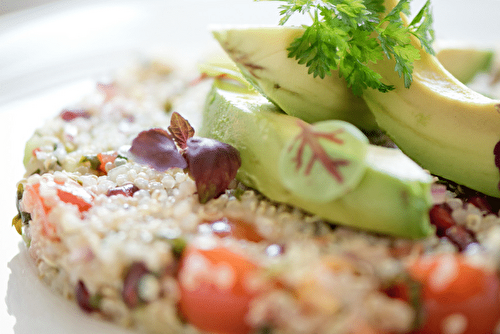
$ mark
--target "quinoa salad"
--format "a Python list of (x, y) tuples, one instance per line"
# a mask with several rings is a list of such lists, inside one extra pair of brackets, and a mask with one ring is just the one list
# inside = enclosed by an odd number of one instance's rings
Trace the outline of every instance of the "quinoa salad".
[[(235, 176), (241, 160), (234, 148), (221, 142), (206, 144), (197, 135), (206, 123), (204, 110), (213, 97), (209, 93), (214, 81), (227, 79), (229, 72), (200, 74), (196, 68), (180, 68), (162, 59), (153, 59), (121, 69), (109, 82), (97, 82), (93, 93), (61, 111), (38, 128), (26, 145), (24, 161), (26, 172), (17, 189), (17, 215), (12, 222), (15, 229), (21, 235), (41, 279), (56, 292), (76, 303), (84, 313), (142, 333), (299, 334), (500, 333), (500, 200), (456, 183), (430, 174), (428, 219), (432, 232), (424, 237), (408, 238), (347, 226), (295, 206), (273, 200)], [(185, 147), (190, 138), (215, 148), (215, 162), (197, 166)], [(175, 167), (158, 168), (160, 157), (142, 159), (144, 152), (180, 151), (182, 163)], [(379, 132), (367, 133), (371, 144), (399, 150), (389, 138)], [(212, 174), (200, 186), (197, 175), (220, 169), (225, 173)], [(203, 197), (219, 179), (224, 179), (222, 190)], [(177, 139), (170, 147), (163, 139)], [(139, 145), (139, 139), (154, 134)]]
[(110, 83), (98, 83), (95, 93), (74, 106), (64, 110), (37, 130), (28, 144), (26, 178), (19, 183), (18, 204), (22, 217), (21, 232), (41, 278), (57, 292), (76, 301), (83, 311), (119, 324), (152, 333), (200, 333), (217, 323), (227, 333), (409, 333), (421, 319), (421, 292), (414, 295), (415, 285), (428, 284), (429, 294), (447, 294), (456, 299), (468, 285), (482, 292), (476, 305), (469, 304), (471, 315), (453, 311), (443, 319), (443, 333), (462, 333), (475, 316), (473, 312), (482, 307), (493, 316), (498, 315), (500, 283), (496, 273), (500, 264), (500, 224), (497, 201), (456, 186), (435, 184), (432, 222), (440, 232), (418, 241), (379, 235), (336, 225), (287, 205), (274, 203), (234, 180), (223, 194), (203, 204), (199, 202), (194, 181), (180, 167), (161, 172), (133, 161), (128, 153), (132, 140), (144, 129), (168, 126), (173, 110), (186, 110), (195, 125), (200, 114), (207, 84), (157, 60), (125, 69)]

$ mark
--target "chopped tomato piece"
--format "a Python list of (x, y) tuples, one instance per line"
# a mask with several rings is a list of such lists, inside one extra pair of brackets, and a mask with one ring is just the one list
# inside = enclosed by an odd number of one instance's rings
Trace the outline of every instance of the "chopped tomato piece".
[(84, 212), (89, 210), (92, 206), (91, 196), (81, 188), (79, 189), (83, 191), (79, 191), (77, 187), (77, 189), (69, 189), (65, 187), (57, 188), (57, 194), (60, 200), (66, 203), (73, 204), (77, 206), (80, 212)]
[(423, 323), (416, 333), (449, 333), (452, 329), (461, 334), (481, 334), (492, 333), (500, 320), (500, 280), (495, 273), (468, 263), (464, 256), (448, 254), (430, 257), (423, 257), (419, 259), (408, 268), (411, 277), (422, 284), (421, 300), (423, 315)]
[(181, 259), (179, 274), (179, 282), (181, 294), (179, 305), (181, 314), (192, 324), (201, 330), (219, 334), (245, 334), (250, 332), (251, 326), (246, 322), (246, 318), (251, 300), (255, 297), (256, 293), (248, 288), (247, 282), (257, 269), (256, 265), (241, 255), (235, 253), (223, 246), (218, 246), (208, 249), (199, 248), (190, 244), (185, 250)]
[(49, 213), (49, 209), (45, 206), (42, 199), (39, 194), (39, 183), (34, 185), (26, 185), (25, 192), (23, 196), (23, 203), (24, 209), (30, 213), (33, 219), (34, 219), (41, 225), (42, 233), (50, 238), (57, 239), (55, 226), (48, 221), (47, 214)]
[[(49, 181), (43, 182), (45, 186), (51, 187), (56, 189), (57, 196), (61, 202), (72, 204), (77, 206), (80, 212), (84, 212), (88, 210), (92, 207), (93, 201), (93, 196), (88, 192), (79, 184), (73, 180), (69, 179), (63, 180), (54, 179)], [(49, 205), (46, 200), (42, 197), (46, 210), (50, 210), (53, 205)], [(39, 195), (40, 192), (40, 183), (33, 185)]]
[(216, 235), (220, 237), (224, 237), (231, 236), (237, 239), (243, 239), (254, 242), (259, 242), (263, 240), (263, 237), (255, 230), (254, 226), (250, 224), (240, 220), (229, 219), (224, 217), (225, 218), (208, 223), (210, 227), (211, 232)]
[(41, 150), (41, 148), (39, 147), (36, 148), (32, 150), (32, 154), (35, 158), (38, 151), (39, 153)]
[(98, 152), (97, 157), (100, 163), (97, 169), (101, 172), (105, 174), (106, 174), (105, 165), (109, 162), (114, 162), (118, 155), (118, 153), (116, 152), (108, 152), (106, 153), (99, 153)]
[(40, 222), (44, 234), (48, 236), (56, 236), (56, 227), (49, 222), (47, 217), (53, 207), (57, 204), (57, 200), (66, 203), (75, 205), (81, 213), (88, 211), (93, 206), (93, 196), (84, 189), (76, 182), (70, 179), (66, 180), (49, 179), (41, 181), (44, 186), (51, 187), (56, 190), (56, 202), (54, 202), (54, 198), (47, 198), (40, 193), (41, 183), (29, 184), (25, 185), (25, 192), (23, 196), (23, 209), (31, 214), (36, 216), (36, 221)]

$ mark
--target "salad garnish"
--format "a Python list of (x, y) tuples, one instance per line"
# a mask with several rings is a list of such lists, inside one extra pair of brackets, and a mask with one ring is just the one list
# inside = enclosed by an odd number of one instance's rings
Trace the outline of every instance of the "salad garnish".
[(186, 169), (195, 182), (200, 203), (204, 203), (222, 194), (228, 187), (230, 183), (235, 177), (241, 163), (239, 152), (234, 147), (216, 140), (194, 136), (196, 130), (179, 113), (174, 112), (171, 117), (171, 121), (167, 131), (160, 128), (155, 128), (143, 131), (134, 139), (129, 151), (138, 163), (147, 165), (161, 172), (174, 168)]
[(279, 168), (281, 179), (288, 189), (298, 194), (303, 198), (311, 201), (324, 202), (330, 201), (352, 190), (360, 181), (366, 170), (366, 158), (368, 146), (368, 140), (359, 130), (347, 122), (337, 121), (324, 121), (311, 125), (298, 119), (296, 122), (300, 131), (285, 147), (281, 153)]
[(187, 140), (194, 136), (195, 131), (188, 121), (182, 117), (179, 113), (175, 112), (171, 116), (170, 126), (167, 128), (172, 135), (174, 140), (180, 149), (187, 149)]

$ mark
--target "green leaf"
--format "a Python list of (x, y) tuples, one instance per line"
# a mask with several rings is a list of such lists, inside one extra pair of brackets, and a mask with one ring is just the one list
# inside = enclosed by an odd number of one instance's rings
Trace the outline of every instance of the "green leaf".
[(279, 169), (282, 182), (290, 191), (306, 200), (320, 202), (325, 202), (333, 200), (352, 190), (360, 181), (366, 169), (366, 164), (365, 160), (368, 146), (368, 139), (355, 126), (343, 121), (334, 120), (316, 123), (312, 125), (299, 121), (297, 122), (302, 131), (286, 145), (280, 154)]
[(19, 235), (22, 235), (22, 221), (21, 216), (22, 215), (18, 214), (12, 219), (12, 226), (14, 226), (16, 230)]
[(411, 36), (417, 38), (425, 51), (434, 54), (432, 47), (434, 38), (433, 23), (429, 0), (420, 10), (410, 24), (406, 27), (401, 15), (410, 16), (410, 0), (400, 0), (394, 8), (385, 16), (384, 0), (276, 0), (284, 3), (279, 7), (281, 16), (280, 25), (284, 24), (295, 14), (308, 14), (313, 22), (305, 28), (304, 34), (293, 41), (288, 48), (289, 56), (308, 67), (308, 73), (323, 78), (327, 75), (331, 75), (331, 71), (339, 71), (340, 76), (344, 77), (355, 94), (359, 95), (368, 87), (384, 92), (394, 88), (381, 82), (382, 77), (370, 69), (370, 65), (385, 57), (396, 60), (395, 70), (404, 79), (406, 88), (410, 86), (412, 81), (413, 62), (420, 57), (419, 50), (411, 44)]
[(431, 12), (430, 4), (430, 0), (428, 0), (426, 3), (412, 21), (409, 26), (413, 28), (413, 33), (419, 40), (422, 46), (427, 53), (431, 54), (435, 54), (432, 45), (434, 41), (435, 37), (435, 33), (432, 27), (433, 22), (433, 18)]

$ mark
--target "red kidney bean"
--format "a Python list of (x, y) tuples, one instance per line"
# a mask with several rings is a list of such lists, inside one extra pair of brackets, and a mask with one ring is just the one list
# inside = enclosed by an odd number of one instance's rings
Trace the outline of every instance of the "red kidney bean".
[(140, 189), (132, 183), (129, 183), (127, 184), (110, 189), (107, 191), (106, 196), (120, 195), (129, 196), (133, 196), (134, 193)]
[(86, 287), (84, 283), (80, 280), (76, 286), (75, 295), (77, 302), (77, 303), (81, 309), (87, 313), (90, 313), (98, 310), (92, 303), (90, 294)]
[(433, 206), (430, 211), (430, 220), (432, 225), (436, 226), (436, 235), (439, 237), (445, 237), (455, 245), (458, 247), (459, 251), (463, 251), (473, 244), (477, 243), (474, 233), (465, 227), (460, 225), (457, 225), (451, 214), (451, 208), (446, 204), (439, 204)]
[(91, 115), (88, 111), (84, 110), (70, 110), (66, 109), (61, 112), (60, 116), (63, 120), (68, 122), (73, 120), (77, 118), (83, 118), (88, 119), (92, 116)]
[(134, 262), (129, 268), (127, 272), (124, 280), (122, 293), (122, 297), (126, 305), (131, 309), (132, 309), (139, 305), (142, 301), (138, 293), (139, 288), (139, 284), (142, 277), (150, 272), (147, 268), (144, 263), (140, 262)]

